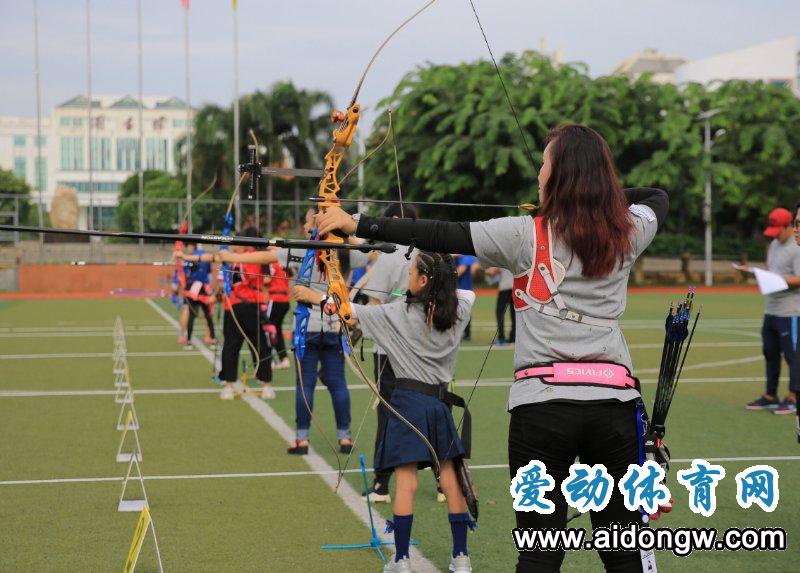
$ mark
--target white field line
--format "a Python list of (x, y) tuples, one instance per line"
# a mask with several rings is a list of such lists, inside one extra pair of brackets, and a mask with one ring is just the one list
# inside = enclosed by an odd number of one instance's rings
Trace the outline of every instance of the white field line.
[[(48, 353), (36, 354), (0, 354), (0, 360), (30, 360), (53, 359), (83, 359), (112, 358), (114, 354), (105, 352), (98, 352), (96, 353)], [(166, 351), (161, 352), (157, 351), (147, 352), (126, 352), (127, 357), (149, 357), (154, 358), (167, 357), (196, 356), (200, 354), (200, 351), (184, 350)]]
[[(277, 413), (265, 402), (246, 394), (243, 398), (286, 443), (291, 443), (295, 437), (295, 433)], [(343, 480), (339, 486), (337, 494), (347, 506), (366, 527), (370, 526), (369, 514), (366, 504), (361, 497), (349, 483)], [(304, 456), (312, 471), (316, 471), (326, 484), (334, 489), (337, 479), (337, 473), (313, 448), (309, 447), (308, 455)], [(421, 573), (430, 573), (438, 571), (435, 565), (424, 557), (418, 549), (412, 546), (411, 551), (412, 559), (415, 563), (415, 569)], [(178, 322), (150, 299), (145, 299), (146, 303), (152, 308), (170, 324), (177, 328)], [(194, 340), (202, 355), (213, 365), (215, 361), (215, 355), (200, 340)], [(379, 533), (382, 539), (393, 542), (393, 537), (383, 533)]]
[[(0, 360), (53, 359), (78, 359), (111, 358), (114, 354), (103, 352), (94, 353), (39, 353), (17, 354), (0, 354)], [(691, 348), (753, 348), (762, 346), (761, 342), (694, 342)], [(174, 351), (128, 352), (127, 355), (131, 357), (162, 357), (195, 356), (201, 353), (195, 350), (178, 350)], [(658, 349), (662, 347), (663, 343), (641, 343), (628, 345), (630, 350), (643, 349)], [(488, 352), (489, 345), (475, 346), (462, 346), (459, 352)], [(514, 345), (500, 346), (494, 345), (491, 351), (509, 351), (514, 350)], [(724, 363), (708, 363), (709, 367), (727, 365)], [(686, 366), (686, 369), (697, 368), (701, 365)], [(365, 346), (365, 352), (372, 351), (371, 347)], [(737, 364), (740, 362), (730, 362), (730, 364)], [(194, 341), (199, 344), (199, 339)], [(151, 333), (146, 336), (153, 336)]]
[[(730, 342), (692, 342), (691, 348), (742, 348), (761, 347), (763, 343), (752, 341), (732, 341)], [(629, 344), (628, 348), (632, 350), (647, 349), (661, 349), (663, 346), (663, 342), (655, 343), (637, 343)], [(489, 345), (462, 345), (458, 352), (487, 352), (489, 349)], [(501, 346), (496, 344), (492, 347), (492, 351), (509, 351), (514, 349), (514, 345), (510, 344)], [(372, 347), (365, 345), (365, 352), (372, 350)]]
[[(78, 338), (101, 337), (105, 338), (114, 334), (110, 331), (93, 331), (83, 332), (60, 332), (54, 331), (30, 332), (0, 333), (0, 338), (18, 339), (29, 338)], [(171, 330), (161, 330), (157, 331), (147, 331), (125, 332), (126, 338), (131, 337), (152, 337), (157, 336), (174, 337), (175, 333)]]
[[(762, 355), (758, 355), (736, 359), (711, 362), (707, 362), (684, 366), (683, 371), (729, 366), (761, 361), (764, 359)], [(639, 369), (635, 372), (638, 374), (649, 373), (659, 373), (659, 368), (650, 368), (648, 369)]]
[[(0, 398), (7, 397), (70, 397), (115, 395), (117, 391), (111, 390), (0, 390)], [(219, 388), (175, 388), (171, 389), (136, 389), (136, 395), (173, 395), (214, 394), (219, 392)], [(761, 377), (714, 377), (712, 378), (681, 378), (680, 384), (733, 383), (761, 383), (765, 380)], [(480, 381), (477, 387), (496, 388), (508, 388), (513, 384), (508, 378), (488, 378)], [(457, 389), (470, 388), (474, 383), (473, 379), (456, 380), (455, 385)], [(351, 391), (369, 389), (365, 384), (350, 384), (347, 388)], [(289, 386), (274, 387), (275, 392), (294, 392), (296, 388)], [(658, 379), (640, 379), (641, 384), (656, 384)], [(328, 391), (324, 385), (318, 385), (314, 390), (321, 392)], [(782, 378), (780, 382), (788, 382), (788, 378)]]
[[(331, 469), (298, 471), (255, 472), (247, 473), (186, 474), (182, 475), (165, 475), (143, 476), (143, 479), (150, 481), (160, 481), (206, 479), (276, 478), (281, 477), (295, 477), (314, 476), (329, 477), (324, 481), (334, 484), (339, 471)], [(122, 481), (125, 477), (86, 477), (84, 478), (62, 478), (0, 481), (0, 486), (62, 484), (81, 483), (116, 482)], [(719, 463), (763, 462), (778, 461), (800, 461), (800, 455), (768, 456), (703, 458), (705, 461)], [(508, 469), (508, 464), (470, 465), (470, 471), (502, 469)], [(670, 459), (674, 463), (692, 463), (692, 458)], [(351, 468), (344, 473), (359, 473), (361, 469)], [(367, 472), (372, 472), (374, 468), (368, 468)], [(363, 505), (363, 501), (359, 501), (359, 505)]]
[[(101, 326), (54, 326), (32, 327), (0, 327), (0, 334), (27, 333), (51, 333), (96, 332), (101, 332), (110, 335), (114, 333), (113, 326)], [(174, 329), (163, 325), (154, 325), (130, 326), (126, 321), (125, 328), (125, 334), (137, 331), (165, 331), (174, 332)]]

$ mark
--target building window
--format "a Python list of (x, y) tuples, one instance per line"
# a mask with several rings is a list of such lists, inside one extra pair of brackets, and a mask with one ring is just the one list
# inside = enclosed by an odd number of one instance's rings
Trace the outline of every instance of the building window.
[(106, 137), (94, 138), (93, 136), (92, 141), (91, 158), (93, 170), (108, 171), (112, 170), (111, 151), (111, 139)]
[(35, 137), (36, 146), (39, 147), (46, 147), (47, 145), (47, 137), (45, 136)]
[(59, 121), (60, 125), (68, 127), (72, 126), (73, 127), (78, 127), (82, 126), (83, 119), (79, 117), (61, 117)]
[(24, 180), (26, 179), (26, 157), (14, 157), (14, 172), (17, 177)]
[(148, 138), (146, 141), (146, 169), (153, 169), (166, 170), (167, 166), (167, 140), (159, 138)]
[(135, 171), (139, 169), (140, 159), (139, 138), (119, 138), (116, 140), (117, 156), (117, 170), (122, 171)]
[(14, 135), (13, 140), (14, 143), (14, 147), (25, 147), (26, 143), (26, 136), (22, 135)]
[(37, 191), (42, 191), (46, 190), (47, 186), (47, 158), (43, 157), (41, 159), (36, 157), (35, 162), (37, 179), (36, 183), (37, 187), (36, 188)]
[(175, 128), (185, 128), (190, 125), (191, 125), (191, 122), (185, 119), (173, 119), (172, 122), (172, 127)]
[(61, 169), (67, 171), (83, 169), (84, 163), (84, 154), (83, 137), (78, 137), (62, 136), (60, 141), (61, 151)]
[[(118, 193), (121, 189), (121, 184), (112, 182), (93, 182), (92, 186), (93, 192)], [(80, 193), (89, 193), (89, 183), (85, 181), (75, 182), (77, 181), (59, 181), (57, 185), (66, 186), (74, 189)]]

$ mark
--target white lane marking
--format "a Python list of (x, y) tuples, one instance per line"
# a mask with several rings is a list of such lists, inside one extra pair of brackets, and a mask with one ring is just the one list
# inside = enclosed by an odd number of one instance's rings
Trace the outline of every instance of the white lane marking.
[[(250, 395), (242, 397), (286, 443), (292, 443), (296, 434), (277, 413), (265, 402)], [(343, 480), (340, 485), (337, 494), (347, 506), (366, 527), (370, 527), (370, 518), (366, 504), (361, 497), (349, 483)], [(309, 446), (309, 452), (304, 458), (313, 471), (324, 472), (319, 474), (322, 480), (332, 488), (336, 485), (338, 472), (331, 467), (313, 448)], [(422, 573), (429, 573), (438, 571), (434, 564), (425, 558), (417, 548), (412, 546), (411, 555), (416, 570)], [(147, 304), (152, 308), (170, 324), (177, 328), (178, 322), (150, 299), (145, 299)], [(211, 364), (215, 364), (215, 355), (200, 341), (195, 339), (197, 346), (201, 353)], [(393, 537), (380, 532), (381, 539), (388, 541), (393, 541)]]
[[(117, 391), (109, 390), (0, 390), (0, 397), (58, 397), (81, 396), (98, 396), (115, 395)], [(218, 388), (170, 388), (166, 389), (137, 389), (135, 394), (140, 395), (202, 394), (212, 394), (220, 392)], [(713, 378), (681, 378), (680, 384), (729, 383), (761, 383), (765, 380), (761, 377), (715, 377)], [(512, 382), (506, 378), (492, 378), (480, 381), (477, 387), (498, 388), (506, 388), (511, 386)], [(461, 388), (473, 385), (475, 380), (470, 379), (456, 380), (456, 387)], [(273, 388), (277, 392), (294, 392), (294, 386), (277, 386)], [(365, 390), (369, 388), (364, 384), (348, 384), (348, 390)], [(656, 384), (658, 379), (640, 379), (641, 384)], [(327, 391), (325, 385), (318, 385), (314, 390), (320, 392)], [(781, 379), (781, 382), (788, 382), (788, 379)]]
[[(756, 355), (737, 359), (700, 363), (684, 366), (683, 371), (703, 369), (708, 368), (728, 366), (751, 363), (761, 361), (764, 359), (762, 355)], [(638, 369), (635, 373), (659, 373), (659, 368), (650, 368), (648, 369)]]
[[(27, 332), (5, 333), (0, 333), (0, 338), (18, 339), (29, 338), (80, 338), (99, 337), (106, 338), (112, 335), (111, 331), (68, 332), (61, 332), (48, 331), (44, 332)], [(163, 336), (174, 337), (175, 333), (171, 330), (163, 330), (161, 331), (149, 331), (126, 332), (125, 337), (145, 337)]]
[[(316, 476), (329, 477), (326, 481), (334, 485), (338, 471), (333, 469), (323, 461), (329, 469), (315, 469), (304, 471), (286, 471), (264, 472), (167, 475), (142, 476), (148, 481), (169, 480), (220, 479), (291, 477)], [(79, 483), (115, 482), (122, 481), (124, 477), (86, 477), (84, 478), (61, 478), (0, 481), (0, 486), (62, 484)], [(782, 456), (723, 457), (710, 458), (704, 457), (705, 461), (721, 463), (781, 461), (800, 461), (800, 455)], [(508, 468), (508, 464), (484, 464), (482, 465), (471, 465), (470, 470), (481, 470), (504, 469)], [(692, 458), (670, 459), (673, 463), (692, 463)], [(360, 469), (350, 468), (345, 473), (359, 473)], [(368, 468), (368, 472), (373, 472), (374, 468)], [(358, 501), (359, 505), (363, 505), (363, 501)]]
[[(15, 354), (0, 354), (0, 360), (25, 360), (58, 359), (82, 359), (113, 358), (113, 353), (99, 352), (97, 353), (69, 353)], [(188, 350), (181, 350), (177, 351), (166, 351), (160, 352), (156, 351), (146, 352), (127, 352), (127, 357), (153, 357), (151, 358), (166, 357), (195, 356), (200, 355), (200, 351)]]

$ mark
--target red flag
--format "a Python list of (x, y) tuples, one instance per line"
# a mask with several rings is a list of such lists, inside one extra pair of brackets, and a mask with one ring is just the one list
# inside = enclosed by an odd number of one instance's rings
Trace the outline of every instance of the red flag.
[(190, 6), (190, 0), (181, 0), (181, 4), (183, 5), (184, 9), (189, 10)]

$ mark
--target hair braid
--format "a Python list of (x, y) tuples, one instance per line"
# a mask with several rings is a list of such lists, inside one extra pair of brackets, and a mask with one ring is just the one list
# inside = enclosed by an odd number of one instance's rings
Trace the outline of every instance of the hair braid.
[(456, 277), (453, 265), (453, 258), (449, 255), (420, 251), (416, 259), (417, 271), (428, 278), (428, 283), (423, 291), (413, 298), (409, 300), (409, 304), (416, 302), (422, 303), (429, 328), (435, 328), (440, 331), (448, 330), (454, 326), (457, 319), (458, 302), (456, 292)]

